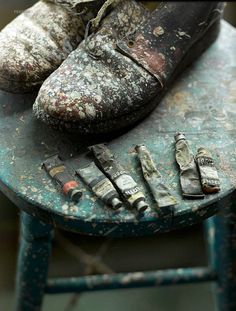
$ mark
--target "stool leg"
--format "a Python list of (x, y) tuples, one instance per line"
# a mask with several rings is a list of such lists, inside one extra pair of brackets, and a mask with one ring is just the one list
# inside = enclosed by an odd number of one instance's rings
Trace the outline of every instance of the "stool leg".
[(208, 253), (209, 263), (216, 272), (218, 276), (218, 278), (214, 287), (216, 311), (236, 311), (236, 204), (228, 202), (222, 209), (219, 214), (207, 220), (205, 226), (208, 244)]
[(21, 218), (21, 225), (20, 246), (18, 258), (16, 286), (16, 311), (39, 311), (41, 308), (47, 277), (50, 253), (51, 249), (52, 226), (43, 223), (37, 219), (25, 213), (22, 213)]

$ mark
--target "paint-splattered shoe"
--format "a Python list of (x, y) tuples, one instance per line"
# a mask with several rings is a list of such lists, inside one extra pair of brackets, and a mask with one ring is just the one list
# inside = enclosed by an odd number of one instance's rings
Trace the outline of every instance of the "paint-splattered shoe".
[[(99, 30), (83, 42), (79, 46), (55, 72), (46, 80), (41, 89), (34, 105), (34, 113), (37, 118), (57, 128), (70, 130), (85, 133), (94, 133), (109, 132), (129, 126), (142, 118), (153, 110), (169, 84), (183, 69), (199, 56), (216, 38), (218, 34), (220, 20), (225, 3), (219, 2), (166, 2), (151, 13), (135, 1), (126, 0), (121, 2), (111, 14), (104, 19)], [(155, 96), (157, 100), (152, 101)]]
[[(0, 89), (12, 92), (28, 92), (40, 86), (43, 82), (66, 58), (78, 45), (82, 40), (84, 36), (84, 30), (86, 22), (95, 16), (100, 5), (104, 1), (96, 0), (46, 0), (40, 1), (17, 17), (0, 32)], [(84, 12), (84, 14), (77, 14), (80, 12)]]

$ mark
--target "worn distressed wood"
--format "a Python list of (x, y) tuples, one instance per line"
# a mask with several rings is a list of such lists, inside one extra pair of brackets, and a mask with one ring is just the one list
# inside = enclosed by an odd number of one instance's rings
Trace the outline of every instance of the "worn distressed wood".
[[(236, 48), (236, 31), (224, 22), (220, 38), (173, 86), (154, 112), (141, 123), (128, 132), (112, 137), (86, 138), (55, 132), (33, 119), (31, 109), (35, 96), (12, 95), (0, 91), (0, 188), (23, 212), (21, 241), (18, 264), (17, 287), (17, 311), (33, 311), (40, 310), (44, 291), (51, 293), (148, 286), (164, 285), (205, 281), (215, 281), (216, 306), (218, 311), (234, 311), (236, 307), (235, 234), (235, 206), (231, 203), (235, 201), (236, 167), (235, 155), (236, 113), (235, 107), (236, 99), (236, 58), (234, 52)], [(51, 225), (90, 235), (121, 236), (137, 236), (172, 230), (195, 223), (215, 214), (219, 209), (221, 213), (206, 224), (209, 253), (209, 267), (132, 273), (109, 276), (94, 276), (79, 278), (50, 280), (46, 286), (47, 273), (51, 242)], [(41, 168), (41, 164), (45, 158), (58, 152), (66, 159), (79, 154), (81, 167), (90, 160), (85, 151), (87, 146), (105, 140), (109, 141), (109, 145), (141, 185), (153, 210), (145, 214), (144, 218), (138, 218), (133, 211), (126, 210), (118, 213), (102, 205), (81, 182), (84, 198), (79, 204), (73, 205), (57, 192), (54, 185)], [(178, 131), (184, 131), (192, 149), (195, 153), (198, 147), (205, 146), (209, 148), (214, 157), (221, 182), (221, 193), (214, 195), (209, 195), (203, 200), (188, 201), (182, 199), (178, 178), (178, 169), (174, 157), (174, 135)], [(167, 217), (160, 217), (154, 208), (154, 202), (141, 175), (141, 169), (134, 150), (135, 144), (146, 144), (158, 166), (159, 170), (179, 202), (173, 213)], [(72, 170), (72, 162), (67, 160), (68, 165)]]
[[(33, 118), (31, 109), (34, 99), (34, 95), (24, 96), (0, 92), (0, 178), (1, 190), (14, 202), (21, 208), (45, 221), (60, 227), (90, 235), (127, 236), (147, 235), (170, 230), (195, 223), (216, 213), (220, 204), (224, 203), (225, 198), (234, 191), (236, 181), (235, 174), (236, 164), (235, 160), (236, 96), (236, 58), (234, 52), (236, 48), (236, 31), (224, 22), (220, 36), (216, 43), (192, 66), (178, 80), (152, 114), (141, 123), (131, 130), (116, 137), (85, 138), (57, 132), (40, 123)], [(172, 216), (165, 218), (160, 218), (154, 209), (139, 219), (135, 212), (126, 210), (118, 214), (106, 207), (82, 184), (83, 198), (78, 205), (69, 204), (63, 196), (58, 193), (53, 184), (41, 167), (43, 160), (49, 156), (58, 152), (65, 158), (79, 154), (81, 167), (90, 160), (85, 154), (86, 146), (109, 139), (109, 146), (119, 157), (121, 161), (132, 174), (142, 187), (152, 208), (155, 204), (141, 175), (141, 169), (138, 163), (134, 149), (136, 144), (145, 143), (151, 152), (158, 168), (179, 201)], [(217, 165), (222, 186), (220, 194), (206, 196), (206, 200), (182, 200), (178, 177), (178, 170), (174, 157), (174, 135), (177, 131), (185, 132), (191, 147), (195, 153), (200, 146), (207, 146), (213, 154)], [(71, 165), (70, 161), (66, 162)]]
[(77, 278), (67, 278), (49, 279), (46, 289), (46, 293), (53, 294), (74, 292), (97, 291), (106, 289), (106, 290), (130, 288), (177, 285), (180, 284), (192, 284), (204, 282), (215, 281), (217, 277), (216, 273), (209, 268), (199, 267), (192, 268), (174, 269), (141, 272), (123, 273), (119, 273), (112, 275), (103, 275), (89, 276)]
[(205, 228), (208, 252), (208, 258), (209, 266), (217, 275), (216, 281), (213, 285), (213, 290), (215, 298), (215, 303), (216, 311), (232, 311), (236, 310), (236, 264), (235, 266), (236, 258), (236, 203), (236, 194), (235, 196), (229, 200), (228, 204), (222, 207), (219, 214), (208, 219), (205, 223)]
[(47, 279), (47, 275), (51, 250), (52, 226), (44, 223), (33, 217), (25, 213), (22, 213), (21, 218), (21, 227), (20, 246), (18, 258), (16, 285), (16, 311), (40, 311), (42, 303)]

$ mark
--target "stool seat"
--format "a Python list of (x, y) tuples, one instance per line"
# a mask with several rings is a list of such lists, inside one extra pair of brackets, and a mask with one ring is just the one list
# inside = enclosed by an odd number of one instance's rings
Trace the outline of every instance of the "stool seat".
[[(31, 108), (35, 98), (35, 94), (25, 95), (15, 95), (0, 91), (0, 189), (23, 210), (47, 223), (69, 230), (90, 235), (117, 236), (141, 236), (174, 229), (184, 226), (193, 224), (216, 213), (218, 209), (219, 201), (227, 200), (230, 194), (234, 192), (236, 181), (235, 143), (236, 131), (236, 56), (231, 52), (236, 50), (236, 32), (229, 24), (223, 22), (219, 39), (179, 78), (152, 114), (148, 116), (145, 120), (127, 132), (115, 137), (102, 137), (94, 138), (61, 133), (49, 128), (33, 118)], [(75, 168), (70, 158), (78, 155), (81, 167), (91, 160), (86, 151), (87, 146), (102, 141), (107, 141), (109, 146), (142, 187), (152, 210), (139, 219), (133, 210), (125, 210), (119, 213), (107, 208), (95, 197), (91, 193), (81, 181), (84, 196), (78, 204), (72, 204), (56, 190), (55, 186), (41, 167), (42, 162), (51, 155), (59, 153), (66, 162), (70, 169)], [(174, 155), (174, 134), (179, 131), (184, 132), (195, 154), (199, 146), (205, 146), (211, 150), (215, 159), (221, 182), (221, 193), (214, 195), (207, 195), (204, 200), (182, 200), (179, 183), (178, 170)], [(172, 214), (167, 217), (160, 217), (155, 210), (155, 204), (141, 175), (141, 170), (134, 150), (135, 144), (145, 144), (151, 152), (159, 170), (179, 202)]]

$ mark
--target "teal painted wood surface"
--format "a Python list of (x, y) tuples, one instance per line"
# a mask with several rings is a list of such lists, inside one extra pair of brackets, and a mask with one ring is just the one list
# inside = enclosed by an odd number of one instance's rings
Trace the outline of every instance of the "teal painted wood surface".
[(52, 226), (41, 222), (36, 218), (22, 212), (21, 223), (20, 247), (18, 257), (18, 261), (16, 283), (16, 311), (37, 311), (41, 310), (41, 306), (45, 290), (45, 285), (47, 281), (47, 277), (49, 264), (49, 259), (51, 251)]
[(166, 286), (182, 284), (190, 284), (214, 281), (218, 278), (215, 272), (209, 268), (201, 267), (173, 269), (143, 272), (123, 273), (119, 273), (112, 275), (100, 275), (75, 278), (60, 278), (53, 280), (54, 279), (49, 280), (45, 289), (46, 293), (53, 294), (73, 292), (77, 292), (79, 293), (89, 291), (109, 290), (118, 289), (147, 287), (158, 286)]
[[(235, 245), (235, 206), (231, 203), (235, 201), (236, 167), (235, 157), (236, 99), (236, 59), (235, 55), (236, 43), (236, 31), (227, 24), (223, 23), (222, 32), (217, 42), (178, 80), (152, 114), (141, 123), (126, 133), (121, 133), (115, 137), (79, 137), (53, 131), (32, 118), (31, 108), (35, 95), (13, 95), (0, 92), (0, 189), (23, 211), (21, 224), (22, 228), (18, 265), (17, 284), (17, 311), (40, 311), (44, 293), (58, 293), (74, 291), (78, 292), (107, 289), (178, 284), (183, 283), (215, 281), (216, 307), (218, 311), (234, 311), (236, 307), (235, 289), (236, 285), (236, 274), (234, 265), (236, 256)], [(206, 225), (209, 254), (209, 266), (183, 269), (171, 269), (164, 271), (151, 271), (66, 279), (47, 280), (47, 274), (51, 243), (52, 226), (91, 235), (120, 236), (134, 236), (152, 234), (191, 225), (213, 215), (219, 211), (219, 215)], [(41, 167), (41, 163), (49, 156), (59, 152), (72, 171), (73, 167), (70, 157), (77, 155), (81, 166), (90, 161), (85, 148), (92, 143), (108, 141), (109, 145), (143, 188), (152, 209), (142, 217), (138, 217), (133, 211), (129, 210), (117, 213), (104, 206), (82, 185), (84, 196), (80, 203), (76, 205), (70, 203), (58, 193), (53, 184)], [(174, 135), (178, 131), (184, 131), (194, 152), (201, 146), (206, 146), (213, 152), (220, 175), (222, 189), (219, 194), (207, 196), (204, 200), (182, 200), (178, 179), (178, 169), (174, 159)], [(145, 143), (150, 150), (159, 169), (179, 201), (173, 213), (164, 219), (155, 210), (155, 206), (142, 177), (134, 149), (135, 144)]]
[[(31, 107), (34, 99), (34, 95), (25, 96), (0, 93), (0, 141), (1, 145), (0, 156), (0, 174), (1, 190), (22, 209), (48, 222), (60, 227), (90, 235), (124, 236), (152, 234), (192, 224), (214, 214), (218, 209), (219, 203), (224, 203), (224, 199), (235, 190), (235, 136), (236, 114), (235, 110), (236, 96), (235, 91), (236, 61), (234, 52), (236, 48), (236, 33), (232, 27), (224, 22), (220, 36), (216, 43), (195, 63), (178, 80), (152, 114), (130, 131), (114, 137), (85, 138), (57, 132), (36, 121), (32, 116)], [(120, 213), (116, 213), (105, 206), (82, 184), (83, 198), (78, 205), (70, 204), (56, 189), (54, 185), (41, 168), (41, 163), (50, 155), (59, 152), (65, 160), (78, 154), (81, 167), (90, 160), (86, 154), (86, 146), (102, 141), (108, 141), (111, 148), (139, 183), (143, 189), (153, 210), (146, 213), (144, 217), (138, 218), (133, 211), (126, 210)], [(175, 163), (173, 137), (176, 131), (184, 131), (194, 152), (201, 146), (206, 146), (213, 152), (220, 175), (222, 190), (218, 195), (208, 195), (205, 200), (197, 201), (182, 200), (178, 180), (178, 169)], [(141, 171), (134, 150), (134, 146), (144, 142), (150, 150), (159, 169), (179, 201), (171, 217), (161, 218), (154, 209), (155, 205), (141, 175)], [(71, 165), (69, 159), (66, 164)]]

